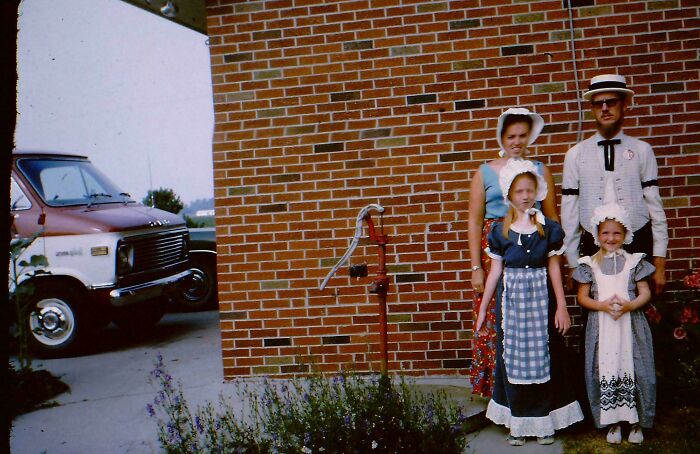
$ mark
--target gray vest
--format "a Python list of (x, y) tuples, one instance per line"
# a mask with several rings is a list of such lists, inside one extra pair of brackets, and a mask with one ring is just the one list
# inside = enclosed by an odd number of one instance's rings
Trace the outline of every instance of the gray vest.
[[(650, 220), (649, 212), (643, 198), (641, 167), (642, 157), (645, 153), (651, 153), (651, 147), (646, 143), (637, 139), (624, 135), (621, 144), (615, 146), (614, 174), (614, 184), (617, 202), (627, 210), (633, 232), (637, 231)], [(582, 142), (583, 148), (578, 155), (579, 183), (579, 204), (581, 225), (586, 230), (595, 235), (589, 223), (595, 208), (603, 204), (605, 170), (602, 157), (595, 155), (602, 153), (597, 144), (596, 135)]]

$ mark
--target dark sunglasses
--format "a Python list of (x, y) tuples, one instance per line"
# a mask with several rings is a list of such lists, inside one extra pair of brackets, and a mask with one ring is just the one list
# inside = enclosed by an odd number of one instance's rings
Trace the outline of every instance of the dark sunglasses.
[(609, 109), (614, 107), (621, 101), (620, 98), (614, 97), (615, 98), (610, 98), (594, 101), (591, 102), (592, 107), (599, 109), (601, 109), (605, 103)]

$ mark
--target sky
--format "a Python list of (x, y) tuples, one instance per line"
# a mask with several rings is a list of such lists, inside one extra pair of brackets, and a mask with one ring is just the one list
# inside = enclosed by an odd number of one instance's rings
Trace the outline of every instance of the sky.
[(141, 201), (150, 188), (172, 188), (185, 204), (197, 199), (213, 197), (212, 168), (212, 137), (214, 120), (209, 56), (206, 36), (119, 0), (23, 0), (20, 6), (18, 47), (18, 113), (15, 140), (17, 149), (65, 151), (86, 155), (123, 190), (130, 193), (135, 200)]

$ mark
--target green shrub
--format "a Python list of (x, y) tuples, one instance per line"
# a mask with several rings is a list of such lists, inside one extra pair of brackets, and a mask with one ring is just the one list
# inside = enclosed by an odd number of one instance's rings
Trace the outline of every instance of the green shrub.
[(223, 452), (258, 453), (412, 453), (461, 453), (466, 442), (462, 424), (466, 419), (457, 405), (448, 401), (444, 393), (423, 394), (403, 378), (397, 376), (393, 381), (388, 375), (344, 373), (330, 378), (315, 373), (309, 377), (286, 380), (261, 379), (257, 386), (245, 381), (235, 382), (236, 393), (247, 410), (236, 412), (228, 401), (221, 397), (218, 410), (210, 403), (192, 412), (184, 398), (180, 384), (174, 385), (172, 377), (167, 372), (159, 354), (150, 380), (160, 388), (152, 404), (147, 405), (148, 413), (158, 421), (160, 442), (163, 449), (170, 453)]
[(650, 306), (645, 310), (653, 335), (660, 402), (683, 404), (700, 401), (700, 271), (691, 271), (682, 282), (675, 282), (668, 286), (667, 296), (665, 300)]

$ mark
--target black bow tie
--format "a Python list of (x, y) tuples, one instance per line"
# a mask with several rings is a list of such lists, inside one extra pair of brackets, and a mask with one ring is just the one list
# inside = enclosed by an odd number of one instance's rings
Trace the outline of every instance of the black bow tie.
[(602, 140), (597, 142), (598, 145), (604, 147), (605, 167), (605, 171), (614, 171), (614, 167), (615, 155), (614, 145), (622, 143), (620, 139), (614, 139), (612, 140)]

